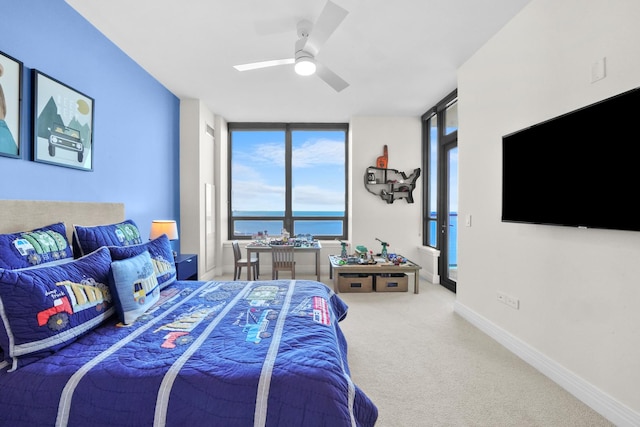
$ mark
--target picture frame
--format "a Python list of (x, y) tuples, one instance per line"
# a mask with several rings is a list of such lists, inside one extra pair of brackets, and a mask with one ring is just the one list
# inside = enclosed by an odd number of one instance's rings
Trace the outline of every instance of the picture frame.
[(22, 85), (23, 63), (16, 59), (0, 51), (0, 156), (19, 158), (21, 157), (21, 123)]
[(93, 171), (93, 135), (94, 99), (59, 81), (39, 71), (33, 69), (33, 161), (88, 171)]

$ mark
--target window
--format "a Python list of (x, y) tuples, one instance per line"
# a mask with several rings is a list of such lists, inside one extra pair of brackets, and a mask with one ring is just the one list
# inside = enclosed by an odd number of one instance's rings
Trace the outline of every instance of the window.
[[(440, 162), (444, 160), (439, 157), (442, 153), (442, 148), (457, 140), (458, 119), (457, 108), (457, 91), (454, 91), (423, 115), (423, 169), (427, 171), (423, 176), (424, 184), (423, 232), (424, 245), (440, 249), (442, 245), (439, 241), (438, 224), (440, 217), (439, 212), (443, 208), (437, 203), (442, 202), (443, 195), (439, 197), (439, 192), (442, 188), (443, 183), (439, 180), (441, 169)], [(455, 215), (457, 220), (457, 207)], [(457, 205), (457, 194), (455, 200)]]
[(248, 239), (260, 233), (279, 237), (284, 227), (292, 236), (309, 234), (320, 239), (347, 239), (347, 169), (346, 165), (348, 124), (281, 124), (229, 123), (229, 154), (229, 226), (228, 235), (230, 239)]
[(424, 245), (430, 246), (436, 248), (438, 245), (437, 220), (438, 170), (438, 126), (437, 128), (438, 117), (437, 113), (432, 113), (424, 120), (424, 129), (423, 134), (426, 139), (425, 146), (427, 153), (427, 164), (425, 178), (427, 182), (424, 187), (428, 193), (424, 198), (426, 205), (424, 209), (424, 225), (425, 231), (423, 235), (425, 239)]

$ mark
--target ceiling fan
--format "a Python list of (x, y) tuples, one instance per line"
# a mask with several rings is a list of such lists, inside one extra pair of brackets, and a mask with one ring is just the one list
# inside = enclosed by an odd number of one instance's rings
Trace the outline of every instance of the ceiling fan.
[(246, 71), (281, 65), (295, 64), (294, 69), (298, 75), (309, 75), (316, 74), (338, 93), (350, 85), (347, 82), (321, 63), (317, 62), (315, 58), (320, 49), (341, 23), (349, 12), (343, 8), (329, 0), (314, 25), (309, 20), (303, 20), (298, 23), (297, 28), (298, 39), (295, 45), (294, 58), (277, 59), (233, 66), (239, 71)]

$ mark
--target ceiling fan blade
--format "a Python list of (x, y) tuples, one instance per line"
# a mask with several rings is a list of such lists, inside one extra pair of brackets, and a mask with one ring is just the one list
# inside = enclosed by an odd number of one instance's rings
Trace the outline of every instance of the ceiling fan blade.
[(326, 41), (333, 33), (346, 17), (348, 13), (348, 11), (330, 0), (327, 0), (327, 3), (321, 13), (313, 27), (304, 48), (309, 52), (315, 56)]
[(295, 63), (295, 58), (287, 58), (283, 59), (264, 61), (238, 65), (236, 65), (233, 67), (239, 71), (246, 71), (264, 68), (275, 66), (291, 64)]
[(317, 64), (316, 74), (324, 81), (335, 90), (339, 92), (348, 87), (349, 85), (348, 83), (332, 71), (327, 67), (321, 64)]

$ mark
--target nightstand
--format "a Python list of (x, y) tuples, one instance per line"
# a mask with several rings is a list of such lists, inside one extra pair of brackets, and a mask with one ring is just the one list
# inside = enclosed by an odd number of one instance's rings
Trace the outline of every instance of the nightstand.
[(177, 273), (177, 280), (198, 280), (198, 256), (195, 254), (179, 254), (175, 260), (176, 269)]

